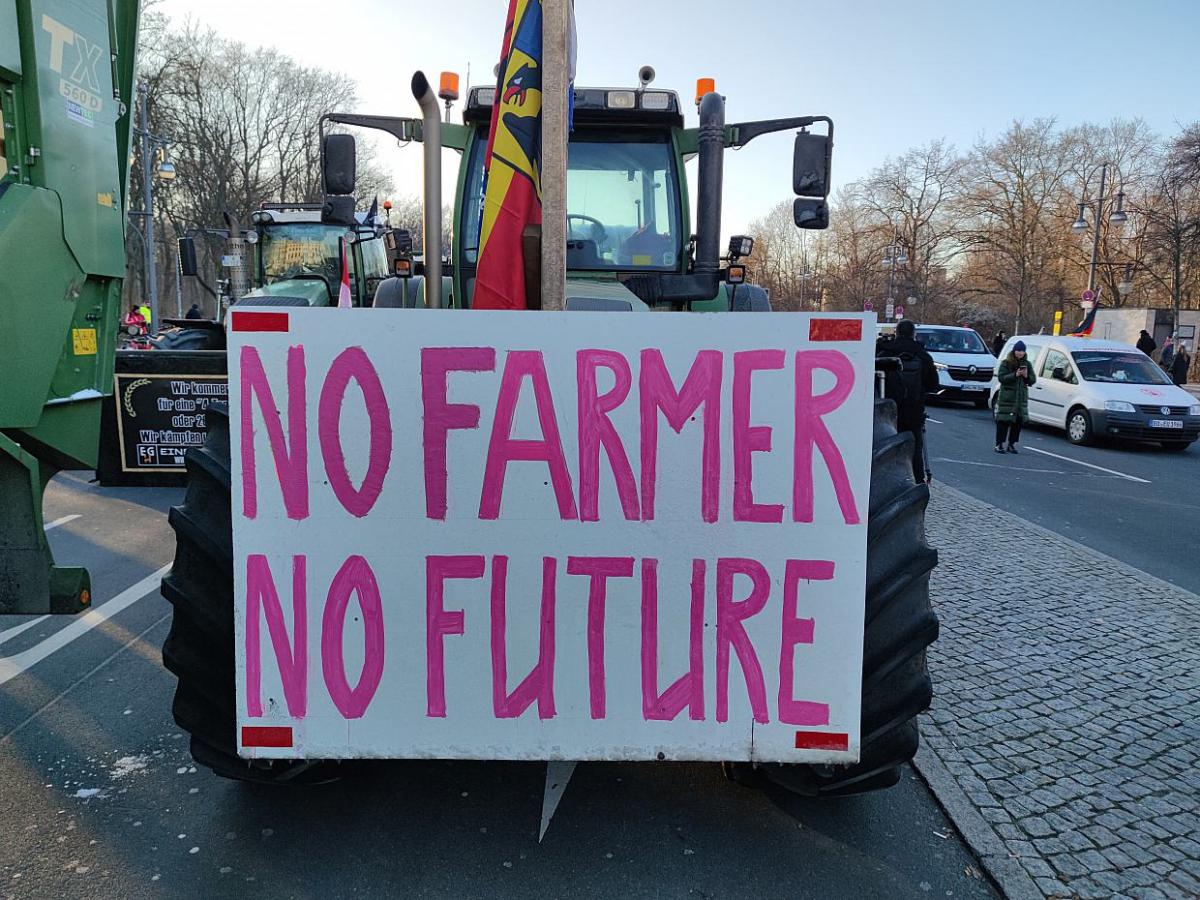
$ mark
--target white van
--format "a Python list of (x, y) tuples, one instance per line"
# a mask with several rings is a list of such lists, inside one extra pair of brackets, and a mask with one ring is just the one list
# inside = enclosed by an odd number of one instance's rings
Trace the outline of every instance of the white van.
[[(1192, 395), (1174, 384), (1150, 358), (1129, 344), (1089, 338), (1033, 335), (1010, 337), (999, 358), (1006, 358), (1017, 340), (1023, 340), (1037, 381), (1029, 390), (1029, 414), (1032, 421), (1064, 429), (1070, 442), (1083, 445), (1098, 437), (1107, 436), (1160, 443), (1169, 450), (1183, 450), (1200, 437), (1200, 404)], [(999, 383), (993, 378), (989, 395), (994, 408)]]
[(978, 408), (986, 408), (988, 401), (988, 390), (997, 361), (982, 338), (973, 328), (951, 326), (917, 325), (915, 338), (933, 358), (938, 374), (939, 388), (929, 396), (940, 399), (973, 401)]

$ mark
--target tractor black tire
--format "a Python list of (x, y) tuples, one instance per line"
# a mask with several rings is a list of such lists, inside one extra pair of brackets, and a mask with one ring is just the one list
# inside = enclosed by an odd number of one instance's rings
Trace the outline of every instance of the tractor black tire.
[(914, 483), (912, 469), (913, 437), (908, 433), (897, 433), (895, 405), (892, 401), (875, 401), (871, 485), (869, 506), (860, 762), (849, 766), (768, 764), (757, 767), (771, 782), (799, 795), (827, 797), (855, 794), (892, 786), (900, 780), (902, 766), (914, 757), (918, 746), (917, 714), (930, 707), (933, 686), (927, 670), (926, 649), (938, 637), (939, 622), (930, 605), (929, 577), (939, 558), (925, 540), (924, 517), (929, 498), (928, 485)]
[(169, 523), (176, 533), (176, 556), (171, 570), (162, 581), (162, 594), (173, 606), (172, 625), (162, 650), (163, 664), (178, 680), (172, 711), (177, 724), (189, 734), (194, 760), (226, 778), (272, 784), (329, 781), (333, 763), (285, 760), (245, 760), (236, 755), (233, 572), (231, 510), (230, 445), (228, 415), (223, 404), (213, 404), (209, 409), (206, 442), (186, 454), (187, 486), (184, 502), (170, 510)]

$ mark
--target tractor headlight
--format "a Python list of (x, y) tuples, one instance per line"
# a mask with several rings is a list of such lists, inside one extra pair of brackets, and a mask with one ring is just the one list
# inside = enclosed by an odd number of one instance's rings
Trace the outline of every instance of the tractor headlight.
[(606, 106), (611, 109), (634, 109), (636, 106), (636, 92), (632, 91), (608, 91), (606, 99)]
[(1130, 413), (1135, 412), (1135, 408), (1133, 404), (1127, 401), (1113, 400), (1109, 400), (1104, 403), (1105, 410), (1115, 412), (1126, 412)]

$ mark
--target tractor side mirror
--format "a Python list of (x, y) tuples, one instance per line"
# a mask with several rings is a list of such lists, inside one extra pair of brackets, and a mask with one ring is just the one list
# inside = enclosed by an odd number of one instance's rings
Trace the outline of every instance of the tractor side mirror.
[(806, 229), (826, 229), (829, 224), (829, 213), (827, 203), (822, 199), (814, 199), (801, 197), (794, 200), (794, 219), (796, 226)]
[(354, 137), (347, 134), (335, 133), (324, 135), (322, 150), (322, 171), (324, 191), (327, 195), (350, 195), (354, 193), (356, 178), (356, 150)]
[(413, 240), (411, 232), (406, 229), (393, 228), (386, 234), (385, 243), (388, 249), (400, 254), (411, 254), (413, 249)]
[(794, 193), (801, 197), (827, 197), (830, 191), (830, 177), (832, 146), (831, 138), (827, 135), (816, 134), (808, 131), (801, 131), (796, 135), (794, 149), (793, 172), (793, 181)]
[(325, 197), (321, 215), (321, 221), (326, 224), (352, 226), (356, 224), (355, 211), (355, 200), (354, 196), (338, 195), (330, 195)]
[(181, 276), (196, 276), (198, 272), (197, 253), (194, 238), (190, 237), (183, 237), (178, 240), (178, 257)]

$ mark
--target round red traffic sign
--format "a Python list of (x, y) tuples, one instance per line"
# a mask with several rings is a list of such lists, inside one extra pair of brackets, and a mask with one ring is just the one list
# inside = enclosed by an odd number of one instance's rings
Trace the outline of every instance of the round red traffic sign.
[(873, 311), (873, 302), (869, 299), (865, 299), (863, 305), (863, 311), (868, 312)]
[(1082, 302), (1090, 302), (1094, 301), (1096, 296), (1094, 291), (1089, 289), (1085, 289), (1082, 293)]

